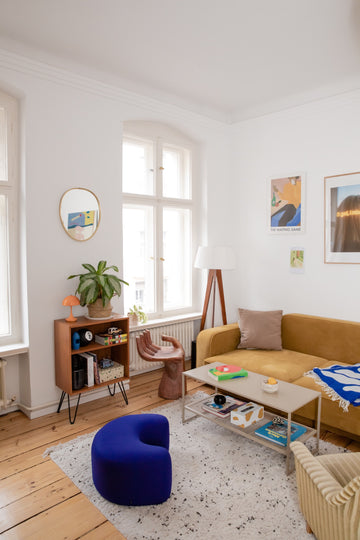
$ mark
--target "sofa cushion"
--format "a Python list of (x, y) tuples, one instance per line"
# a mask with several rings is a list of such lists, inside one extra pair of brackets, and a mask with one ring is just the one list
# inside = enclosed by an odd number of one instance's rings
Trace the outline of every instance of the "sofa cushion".
[(277, 379), (288, 382), (292, 382), (301, 377), (308, 371), (317, 366), (322, 367), (328, 363), (325, 359), (284, 349), (280, 351), (260, 350), (248, 350), (236, 350), (212, 357), (206, 359), (205, 363), (210, 363), (218, 361), (225, 363), (239, 366), (247, 370), (262, 374), (267, 377), (273, 376)]
[(239, 324), (241, 335), (240, 342), (237, 348), (244, 349), (257, 349), (278, 350), (282, 350), (281, 326), (282, 314), (282, 310), (272, 311), (256, 311), (243, 309), (239, 308)]

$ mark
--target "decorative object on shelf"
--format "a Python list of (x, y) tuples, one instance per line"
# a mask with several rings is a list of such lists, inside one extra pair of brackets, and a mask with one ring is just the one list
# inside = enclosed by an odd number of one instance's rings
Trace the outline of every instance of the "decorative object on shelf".
[(72, 337), (72, 349), (74, 350), (78, 350), (80, 347), (80, 336), (78, 332), (73, 332)]
[(85, 346), (91, 343), (93, 339), (93, 334), (91, 330), (87, 328), (83, 328), (78, 331), (80, 338), (80, 346)]
[(139, 323), (142, 324), (146, 323), (148, 318), (144, 311), (143, 311), (141, 306), (138, 306), (134, 305), (133, 307), (129, 309), (128, 313), (129, 321), (130, 326), (137, 326)]
[(70, 296), (65, 297), (63, 301), (63, 305), (65, 306), (69, 306), (70, 308), (70, 316), (65, 319), (69, 322), (73, 322), (77, 321), (77, 318), (73, 316), (72, 309), (73, 306), (80, 305), (80, 301), (77, 297), (73, 295), (68, 295)]
[(264, 417), (264, 407), (255, 403), (249, 402), (236, 409), (231, 412), (231, 423), (240, 427), (244, 428), (253, 424), (263, 419)]
[(277, 391), (279, 387), (279, 383), (278, 382), (275, 378), (271, 377), (268, 377), (270, 378), (264, 380), (262, 383), (262, 388), (265, 392), (272, 393), (273, 393)]
[(111, 317), (112, 310), (111, 299), (115, 296), (120, 296), (122, 291), (121, 283), (127, 285), (129, 284), (113, 274), (104, 273), (111, 269), (119, 273), (118, 266), (107, 266), (107, 261), (102, 260), (97, 264), (97, 269), (90, 264), (81, 264), (88, 272), (69, 276), (68, 279), (79, 277), (79, 284), (76, 291), (80, 296), (80, 306), (87, 305), (90, 319), (105, 319)]
[(226, 403), (226, 396), (225, 396), (221, 394), (216, 394), (214, 397), (214, 403), (217, 405), (222, 405)]
[(214, 328), (215, 309), (216, 283), (218, 283), (223, 325), (227, 324), (222, 276), (222, 270), (229, 270), (235, 268), (235, 255), (232, 249), (227, 247), (206, 247), (200, 246), (197, 252), (194, 265), (196, 268), (207, 269), (209, 270), (208, 279), (202, 315), (200, 330), (203, 330), (205, 326), (207, 312), (209, 304), (211, 293), (213, 289), (212, 326)]
[[(287, 420), (277, 416), (273, 418), (273, 420), (258, 428), (255, 432), (255, 434), (282, 446), (287, 446), (287, 434), (288, 424)], [(304, 426), (291, 422), (290, 432), (291, 431), (290, 440), (291, 442), (306, 432), (307, 428)]]
[(65, 192), (60, 200), (59, 211), (61, 223), (66, 233), (73, 239), (79, 241), (86, 241), (93, 237), (96, 232), (100, 222), (100, 204), (98, 199), (94, 193), (87, 189), (83, 188), (72, 188)]

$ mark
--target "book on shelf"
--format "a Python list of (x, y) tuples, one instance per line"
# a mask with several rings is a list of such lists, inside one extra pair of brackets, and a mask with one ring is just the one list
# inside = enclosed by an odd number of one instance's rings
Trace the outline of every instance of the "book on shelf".
[[(281, 424), (273, 421), (267, 423), (255, 430), (255, 434), (263, 438), (282, 446), (287, 446), (287, 436), (288, 422), (284, 419)], [(290, 441), (292, 442), (307, 431), (306, 427), (295, 423), (291, 423), (291, 432)]]
[(230, 365), (221, 365), (214, 368), (209, 369), (208, 373), (210, 377), (211, 377), (218, 381), (228, 380), (239, 377), (246, 377), (248, 374), (248, 372), (238, 366)]
[(100, 344), (103, 345), (110, 345), (115, 344), (126, 343), (127, 341), (127, 334), (114, 334), (100, 333), (95, 335), (95, 342)]
[(232, 396), (225, 396), (227, 401), (223, 404), (219, 405), (214, 402), (213, 399), (207, 399), (202, 403), (202, 407), (205, 411), (215, 415), (219, 417), (224, 418), (230, 416), (231, 411), (239, 407), (246, 402), (230, 397)]
[(87, 353), (80, 353), (80, 355), (84, 360), (85, 382), (85, 386), (89, 387), (94, 386), (94, 372), (93, 361), (93, 357), (91, 354)]

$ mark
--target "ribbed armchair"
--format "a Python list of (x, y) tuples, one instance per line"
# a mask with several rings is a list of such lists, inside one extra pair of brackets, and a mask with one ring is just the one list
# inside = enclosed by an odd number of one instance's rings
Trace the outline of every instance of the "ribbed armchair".
[(302, 443), (296, 441), (289, 445), (295, 457), (296, 476), (300, 508), (306, 520), (308, 532), (312, 532), (318, 540), (360, 540), (360, 453), (346, 453), (326, 455), (314, 457)]

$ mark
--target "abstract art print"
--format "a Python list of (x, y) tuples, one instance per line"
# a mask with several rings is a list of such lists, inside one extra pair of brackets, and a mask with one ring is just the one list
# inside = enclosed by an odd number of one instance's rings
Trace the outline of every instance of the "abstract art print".
[(304, 265), (304, 248), (295, 247), (290, 249), (290, 271), (293, 273), (304, 273), (305, 270)]
[(360, 172), (325, 177), (325, 263), (360, 263)]
[(270, 208), (269, 223), (271, 232), (303, 232), (304, 228), (304, 195), (305, 185), (304, 174), (296, 174), (298, 175), (270, 178)]

